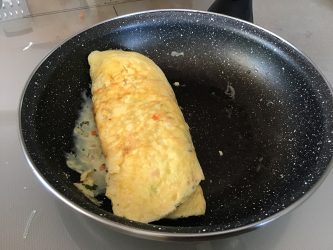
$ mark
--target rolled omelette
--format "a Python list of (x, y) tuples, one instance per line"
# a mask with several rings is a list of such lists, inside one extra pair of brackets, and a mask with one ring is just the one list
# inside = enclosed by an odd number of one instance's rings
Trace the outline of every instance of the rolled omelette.
[(205, 202), (199, 182), (205, 178), (196, 155), (187, 124), (177, 103), (174, 93), (163, 72), (152, 60), (136, 52), (127, 52), (119, 50), (92, 51), (88, 58), (92, 83), (92, 97), (95, 120), (108, 172), (106, 176), (106, 195), (112, 202), (113, 214), (132, 220), (147, 223), (166, 217), (174, 218), (205, 214)]

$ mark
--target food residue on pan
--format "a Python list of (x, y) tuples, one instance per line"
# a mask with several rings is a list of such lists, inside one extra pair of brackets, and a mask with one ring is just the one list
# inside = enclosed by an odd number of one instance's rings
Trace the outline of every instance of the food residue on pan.
[(266, 106), (270, 106), (274, 105), (274, 102), (272, 101), (268, 101), (266, 104)]
[(226, 94), (224, 95), (226, 95), (232, 99), (235, 99), (235, 95), (236, 93), (234, 87), (229, 83), (228, 82), (227, 87), (224, 93)]
[(184, 56), (184, 52), (182, 52), (172, 51), (170, 55), (174, 57)]
[(186, 84), (181, 84), (181, 83), (177, 81), (172, 84), (176, 87), (186, 87)]
[(227, 114), (228, 119), (229, 118), (231, 118), (233, 113), (233, 106), (229, 105), (226, 107), (225, 106), (225, 110)]
[(73, 132), (74, 140), (74, 153), (70, 153), (66, 155), (68, 167), (81, 174), (80, 182), (74, 183), (75, 186), (88, 198), (97, 205), (101, 203), (94, 197), (105, 193), (106, 185), (105, 179), (106, 169), (102, 167), (105, 166), (105, 160), (97, 133), (96, 125), (93, 117), (91, 97), (90, 99), (84, 93), (83, 98), (84, 102)]
[(258, 160), (258, 164), (256, 168), (256, 172), (259, 172), (264, 165), (262, 164), (263, 158), (264, 157), (259, 157)]

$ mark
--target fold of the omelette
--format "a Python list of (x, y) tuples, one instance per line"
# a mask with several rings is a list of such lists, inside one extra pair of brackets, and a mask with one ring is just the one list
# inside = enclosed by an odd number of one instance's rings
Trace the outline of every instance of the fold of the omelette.
[(106, 178), (107, 185), (106, 196), (111, 199), (114, 214), (132, 220), (147, 223), (166, 217), (175, 218), (204, 214), (206, 205), (202, 190), (199, 186), (200, 181), (204, 179), (204, 175), (196, 155), (187, 124), (177, 103), (174, 93), (163, 72), (152, 60), (136, 52), (127, 52), (119, 50), (102, 51), (91, 52), (88, 58), (90, 66), (90, 74), (92, 81), (92, 92), (93, 108), (98, 132), (108, 171)]

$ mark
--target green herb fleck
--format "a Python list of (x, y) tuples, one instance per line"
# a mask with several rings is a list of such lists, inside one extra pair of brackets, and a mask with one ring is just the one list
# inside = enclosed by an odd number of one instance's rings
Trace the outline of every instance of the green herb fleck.
[(91, 190), (93, 191), (97, 189), (97, 185), (95, 184), (92, 186), (86, 184), (82, 184), (86, 189)]
[(80, 126), (81, 127), (84, 125), (89, 125), (89, 121), (83, 121), (79, 124)]

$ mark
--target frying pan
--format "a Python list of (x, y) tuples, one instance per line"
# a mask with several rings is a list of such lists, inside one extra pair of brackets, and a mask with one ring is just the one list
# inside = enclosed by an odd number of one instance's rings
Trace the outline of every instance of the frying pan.
[[(40, 181), (56, 196), (75, 210), (118, 231), (150, 239), (167, 239), (176, 240), (205, 239), (230, 235), (257, 228), (287, 213), (308, 198), (323, 180), (331, 166), (333, 151), (333, 122), (332, 113), (333, 105), (332, 90), (320, 72), (300, 51), (284, 40), (264, 29), (245, 21), (223, 15), (200, 11), (178, 10), (159, 10), (132, 14), (115, 18), (99, 24), (76, 35), (66, 41), (47, 56), (34, 71), (27, 83), (21, 99), (20, 114), (21, 141), (28, 161)], [(89, 65), (86, 58), (92, 50), (119, 49), (137, 51), (154, 60), (165, 73), (170, 83), (179, 82), (180, 86), (173, 86), (178, 102), (189, 125), (195, 148), (206, 178), (202, 183), (207, 205), (206, 215), (175, 220), (161, 220), (147, 225), (113, 216), (110, 201), (104, 197), (98, 198), (104, 202), (100, 208), (87, 199), (72, 185), (79, 180), (79, 175), (66, 167), (65, 154), (73, 149), (72, 133), (82, 102), (82, 92), (90, 93)]]

